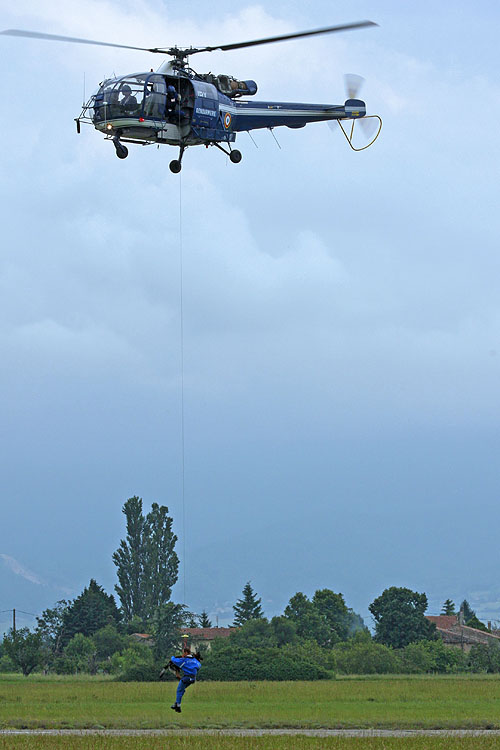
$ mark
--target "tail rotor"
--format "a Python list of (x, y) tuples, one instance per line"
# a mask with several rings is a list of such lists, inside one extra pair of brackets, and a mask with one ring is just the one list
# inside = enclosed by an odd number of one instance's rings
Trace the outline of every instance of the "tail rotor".
[[(359, 93), (364, 84), (365, 80), (362, 76), (355, 74), (349, 73), (344, 75), (344, 82), (346, 94), (348, 99), (359, 99)], [(359, 123), (367, 140), (370, 140), (374, 135), (378, 127), (378, 123), (376, 118), (372, 116), (367, 116), (369, 117), (360, 118)]]
[[(343, 118), (328, 121), (328, 125), (333, 132), (338, 124), (353, 151), (360, 151), (364, 150), (373, 144), (378, 137), (381, 130), (382, 124), (381, 118), (377, 115), (367, 115), (361, 116), (357, 111), (350, 119), (349, 112), (354, 108), (365, 107), (364, 103), (357, 98), (365, 80), (363, 77), (356, 74), (346, 74), (344, 77), (344, 82), (347, 98), (345, 105), (345, 114)], [(354, 127), (356, 122), (359, 122), (363, 132), (364, 136), (368, 142), (363, 147), (355, 147), (353, 143)], [(347, 132), (341, 120), (352, 122), (350, 127)]]
[(344, 75), (344, 82), (346, 94), (348, 99), (359, 99), (358, 95), (363, 85), (365, 80), (362, 76), (355, 74), (350, 73)]

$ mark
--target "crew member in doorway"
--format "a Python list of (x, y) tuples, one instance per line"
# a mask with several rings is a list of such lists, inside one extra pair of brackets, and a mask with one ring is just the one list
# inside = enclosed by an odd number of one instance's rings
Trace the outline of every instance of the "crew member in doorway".
[(180, 108), (181, 97), (173, 85), (167, 85), (167, 91), (166, 106), (168, 119), (173, 122), (180, 117), (184, 117), (184, 112)]

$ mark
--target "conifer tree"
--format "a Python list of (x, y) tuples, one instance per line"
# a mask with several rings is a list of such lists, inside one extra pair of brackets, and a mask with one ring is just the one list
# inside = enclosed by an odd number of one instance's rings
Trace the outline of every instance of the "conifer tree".
[(454, 602), (450, 599), (447, 599), (443, 604), (442, 608), (441, 615), (456, 615)]
[(185, 615), (185, 621), (184, 623), (185, 627), (192, 628), (197, 628), (198, 626), (198, 617), (195, 613), (191, 612), (186, 612)]
[(120, 619), (120, 613), (117, 607), (113, 596), (106, 594), (105, 590), (92, 578), (87, 588), (62, 612), (62, 641), (65, 646), (78, 632), (89, 637), (108, 624), (117, 624)]
[(210, 628), (212, 627), (212, 623), (208, 617), (208, 613), (204, 610), (200, 613), (199, 620), (199, 626), (202, 628)]
[(476, 614), (466, 599), (464, 599), (460, 606), (460, 611), (462, 611), (465, 624), (468, 624), (469, 621), (476, 617)]
[(240, 626), (252, 619), (258, 619), (263, 617), (263, 611), (260, 605), (261, 603), (261, 599), (257, 597), (252, 588), (250, 582), (247, 582), (242, 592), (243, 596), (233, 607), (235, 615), (234, 620), (234, 626)]

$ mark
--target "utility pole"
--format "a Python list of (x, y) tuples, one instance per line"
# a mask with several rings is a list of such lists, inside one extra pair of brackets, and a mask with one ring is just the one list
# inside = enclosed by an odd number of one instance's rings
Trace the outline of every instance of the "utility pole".
[(13, 614), (13, 631), (14, 637), (16, 634), (16, 612), (15, 608), (12, 610)]

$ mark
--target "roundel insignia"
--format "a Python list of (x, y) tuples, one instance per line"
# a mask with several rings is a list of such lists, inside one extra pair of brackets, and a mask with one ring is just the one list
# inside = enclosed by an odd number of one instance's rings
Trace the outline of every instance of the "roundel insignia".
[(226, 112), (224, 116), (224, 121), (223, 119), (224, 124), (224, 128), (227, 130), (230, 128), (232, 119), (231, 114), (228, 112)]

